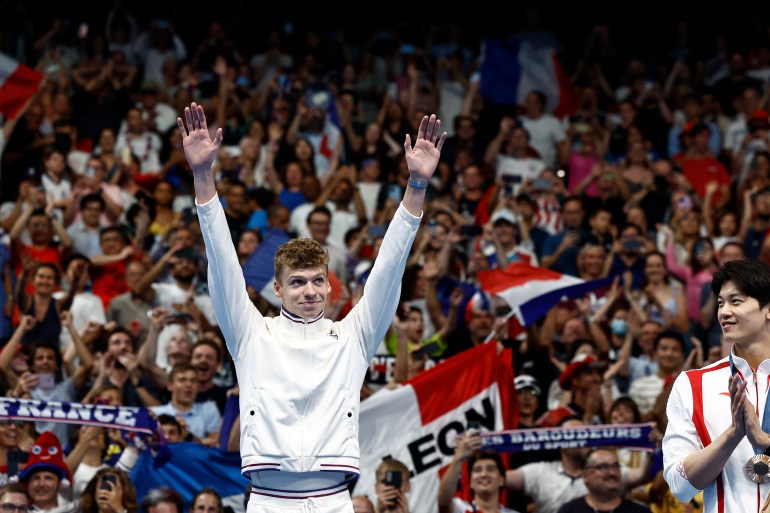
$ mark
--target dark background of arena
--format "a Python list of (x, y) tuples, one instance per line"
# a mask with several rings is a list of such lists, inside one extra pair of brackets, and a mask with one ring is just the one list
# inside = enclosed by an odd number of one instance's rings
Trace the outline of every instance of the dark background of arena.
[[(323, 36), (342, 31), (347, 42), (363, 46), (376, 34), (386, 32), (393, 35), (397, 41), (421, 46), (433, 26), (438, 40), (447, 32), (450, 24), (459, 25), (463, 45), (477, 53), (481, 39), (489, 37), (502, 39), (527, 29), (535, 12), (541, 28), (555, 34), (564, 46), (560, 57), (569, 72), (585, 51), (586, 43), (597, 25), (607, 26), (619, 62), (626, 62), (628, 58), (639, 58), (653, 70), (676, 57), (672, 51), (682, 41), (697, 57), (707, 58), (714, 54), (714, 43), (718, 35), (724, 36), (730, 50), (746, 51), (758, 44), (770, 41), (767, 24), (770, 12), (758, 6), (735, 15), (725, 11), (725, 6), (711, 10), (703, 5), (686, 7), (667, 4), (663, 9), (654, 3), (636, 3), (625, 6), (601, 7), (596, 3), (578, 2), (551, 5), (516, 2), (495, 5), (469, 4), (463, 9), (436, 4), (429, 9), (422, 6), (389, 2), (350, 4), (297, 3), (273, 4), (248, 0), (200, 1), (120, 1), (133, 14), (141, 31), (152, 18), (169, 20), (186, 43), (189, 52), (193, 52), (206, 35), (208, 24), (215, 20), (222, 23), (243, 56), (263, 51), (268, 29), (284, 27), (288, 21), (293, 27), (293, 39), (289, 44), (301, 45), (305, 32), (311, 28)], [(47, 32), (54, 18), (67, 19), (74, 27), (85, 21), (92, 30), (102, 28), (113, 1), (66, 2), (7, 0), (0, 3), (0, 41), (29, 22), (36, 38)], [(687, 36), (676, 35), (683, 21), (687, 24)], [(26, 21), (16, 13), (20, 9), (26, 13)], [(275, 13), (277, 7), (281, 7), (281, 14)]]

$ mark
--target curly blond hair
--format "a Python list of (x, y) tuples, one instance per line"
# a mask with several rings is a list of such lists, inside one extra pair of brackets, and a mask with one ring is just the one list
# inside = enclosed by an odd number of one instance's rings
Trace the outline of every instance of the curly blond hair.
[(285, 268), (292, 269), (306, 269), (316, 267), (324, 267), (324, 271), (328, 272), (328, 265), (330, 258), (327, 250), (317, 242), (308, 238), (292, 239), (279, 247), (275, 255), (274, 270), (275, 277), (279, 282)]

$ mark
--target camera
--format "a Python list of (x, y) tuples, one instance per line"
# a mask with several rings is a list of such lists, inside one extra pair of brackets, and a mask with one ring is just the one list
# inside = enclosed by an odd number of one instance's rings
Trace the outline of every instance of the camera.
[(483, 230), (480, 226), (473, 224), (475, 225), (465, 225), (461, 226), (460, 231), (460, 235), (467, 236), (478, 236), (482, 234)]
[(402, 475), (400, 471), (390, 470), (385, 473), (384, 483), (387, 485), (392, 486), (397, 489), (401, 489), (402, 483)]
[(111, 490), (115, 487), (117, 480), (117, 476), (114, 474), (104, 474), (100, 481), (100, 490)]
[(623, 242), (623, 249), (630, 252), (637, 252), (641, 250), (643, 245), (641, 241), (637, 240), (627, 240)]

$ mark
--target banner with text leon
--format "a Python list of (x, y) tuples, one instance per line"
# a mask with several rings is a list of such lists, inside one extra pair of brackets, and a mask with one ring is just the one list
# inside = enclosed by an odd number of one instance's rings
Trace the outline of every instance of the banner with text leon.
[(435, 512), (437, 495), (441, 469), (450, 463), (454, 452), (454, 439), (457, 433), (464, 431), (468, 423), (474, 421), (480, 424), (482, 433), (506, 430), (516, 425), (517, 411), (510, 350), (505, 350), (498, 354), (496, 343), (488, 343), (468, 350), (439, 364), (432, 369), (424, 371), (394, 390), (382, 389), (362, 403), (359, 422), (361, 458), (360, 462), (361, 476), (356, 484), (354, 493), (367, 495), (374, 499), (375, 469), (385, 459), (394, 458), (406, 464), (411, 471), (412, 491), (409, 499), (411, 511)]

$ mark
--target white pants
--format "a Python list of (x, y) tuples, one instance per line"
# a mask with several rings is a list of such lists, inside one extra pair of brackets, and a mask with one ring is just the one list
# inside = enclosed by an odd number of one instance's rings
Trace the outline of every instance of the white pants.
[(291, 512), (302, 513), (353, 513), (353, 507), (350, 494), (346, 488), (331, 495), (305, 498), (294, 498), (276, 497), (267, 495), (252, 493), (247, 505), (247, 513)]

